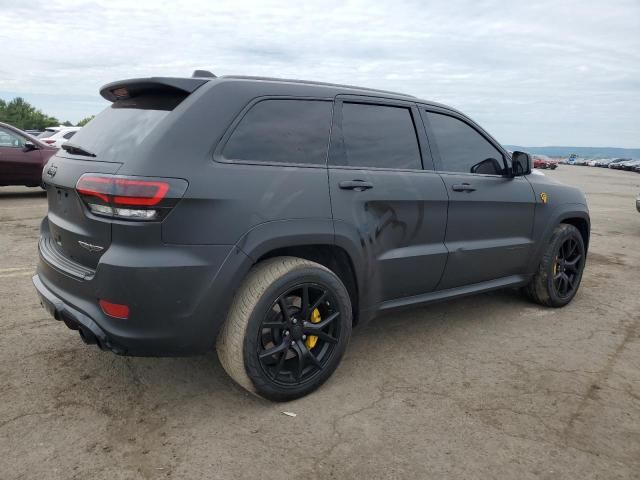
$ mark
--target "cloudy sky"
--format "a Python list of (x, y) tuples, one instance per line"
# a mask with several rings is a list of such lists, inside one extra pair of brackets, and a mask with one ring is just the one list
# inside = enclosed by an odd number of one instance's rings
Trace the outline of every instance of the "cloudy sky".
[(0, 99), (21, 95), (45, 112), (75, 122), (106, 107), (97, 91), (102, 84), (118, 79), (145, 76), (188, 76), (196, 68), (207, 68), (217, 74), (265, 75), (353, 84), (404, 92), (457, 107), (478, 121), (502, 143), (530, 146), (558, 145), (640, 147), (640, 0), (579, 0), (487, 1), (473, 0), (375, 1), (307, 0), (287, 3), (252, 0), (212, 1), (108, 0), (103, 1), (27, 0), (0, 0)]

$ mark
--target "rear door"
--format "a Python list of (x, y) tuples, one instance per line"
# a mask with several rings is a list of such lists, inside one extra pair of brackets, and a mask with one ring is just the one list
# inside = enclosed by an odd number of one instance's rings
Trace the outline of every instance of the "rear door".
[(364, 252), (369, 283), (372, 291), (366, 292), (374, 303), (423, 294), (434, 289), (441, 277), (447, 256), (444, 240), (446, 221), (447, 194), (441, 179), (434, 171), (418, 110), (413, 103), (358, 96), (338, 96), (336, 101), (329, 162), (329, 181), (334, 222), (336, 234), (355, 238)]
[(526, 177), (505, 177), (507, 162), (504, 152), (482, 130), (467, 119), (450, 111), (434, 108), (421, 108), (437, 168), (446, 186), (449, 197), (448, 219), (445, 242), (449, 253), (446, 268), (438, 289), (452, 288), (525, 273), (532, 242), (535, 195)]

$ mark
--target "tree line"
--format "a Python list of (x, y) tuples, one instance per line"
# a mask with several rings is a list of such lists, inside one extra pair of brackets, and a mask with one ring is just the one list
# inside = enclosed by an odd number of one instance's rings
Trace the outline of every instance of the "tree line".
[[(8, 102), (0, 99), (0, 122), (7, 123), (22, 130), (43, 130), (48, 127), (61, 125), (68, 126), (74, 126), (71, 122), (67, 121), (63, 122), (52, 116), (47, 115), (20, 97), (17, 97)], [(91, 116), (81, 120), (75, 126), (83, 126), (95, 117)]]

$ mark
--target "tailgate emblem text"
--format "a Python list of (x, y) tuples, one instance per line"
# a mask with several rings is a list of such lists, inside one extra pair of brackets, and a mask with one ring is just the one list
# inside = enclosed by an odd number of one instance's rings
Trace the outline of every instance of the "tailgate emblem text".
[(78, 241), (78, 244), (83, 248), (91, 252), (96, 252), (94, 253), (100, 252), (104, 250), (104, 247), (98, 245), (94, 245), (83, 241)]
[(57, 170), (57, 166), (55, 165), (50, 165), (46, 171), (46, 174), (50, 177), (54, 177), (56, 174)]

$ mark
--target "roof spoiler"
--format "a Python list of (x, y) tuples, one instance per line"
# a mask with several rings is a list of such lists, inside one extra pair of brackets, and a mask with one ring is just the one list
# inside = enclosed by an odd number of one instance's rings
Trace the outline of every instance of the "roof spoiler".
[(188, 95), (204, 84), (208, 82), (210, 78), (183, 78), (161, 77), (130, 79), (113, 82), (105, 85), (100, 88), (100, 93), (102, 97), (111, 102), (121, 99), (133, 97), (144, 91), (168, 91), (175, 90), (186, 93)]

